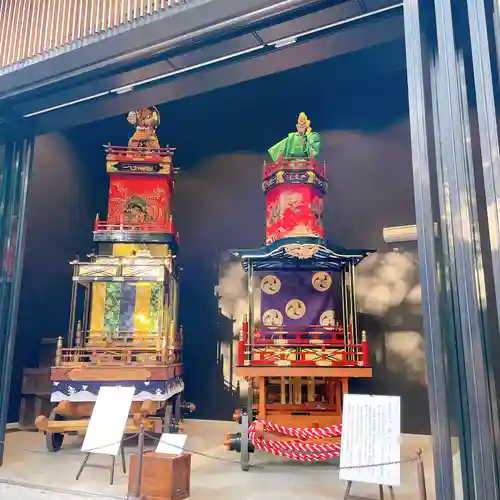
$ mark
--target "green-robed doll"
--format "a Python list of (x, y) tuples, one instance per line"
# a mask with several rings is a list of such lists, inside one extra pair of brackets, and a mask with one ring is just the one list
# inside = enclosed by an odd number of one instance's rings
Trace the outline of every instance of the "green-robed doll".
[(320, 149), (320, 135), (316, 132), (312, 132), (310, 125), (310, 121), (305, 113), (301, 112), (296, 126), (297, 131), (288, 134), (288, 137), (282, 140), (273, 146), (268, 151), (274, 163), (281, 156), (284, 158), (305, 158), (318, 156)]

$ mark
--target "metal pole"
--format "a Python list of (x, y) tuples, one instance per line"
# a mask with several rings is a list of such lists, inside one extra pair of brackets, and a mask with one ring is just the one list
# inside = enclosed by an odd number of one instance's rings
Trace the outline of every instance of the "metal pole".
[[(248, 471), (250, 466), (249, 447), (249, 427), (252, 417), (252, 413), (244, 412), (241, 418), (241, 467), (244, 472)], [(250, 384), (252, 379), (250, 379)]]
[[(83, 333), (84, 343), (87, 341), (89, 326), (90, 303), (91, 284), (86, 284), (85, 288), (84, 301), (84, 307), (83, 326), (82, 324), (83, 329)], [(76, 300), (76, 295), (75, 298)]]
[(458, 348), (458, 362), (463, 374), (461, 388), (461, 402), (466, 418), (458, 422), (463, 431), (461, 443), (464, 463), (469, 463), (469, 470), (463, 472), (464, 481), (472, 486), (467, 498), (484, 500), (497, 499), (499, 495), (495, 465), (488, 369), (484, 341), (486, 331), (484, 311), (484, 274), (477, 208), (474, 166), (471, 161), (468, 143), (470, 139), (470, 126), (468, 118), (463, 52), (457, 42), (457, 18), (460, 14), (452, 0), (442, 0), (435, 3), (437, 44), (440, 67), (440, 76), (437, 81), (439, 91), (438, 110), (442, 127), (440, 136), (443, 154), (448, 167), (445, 180), (450, 200), (450, 210), (442, 215), (442, 220), (448, 220), (452, 231), (449, 235), (452, 251), (452, 257), (456, 263), (457, 274), (452, 277), (449, 286), (456, 291), (457, 303), (453, 305), (454, 322), (461, 327), (456, 331), (454, 340)]
[(418, 482), (419, 496), (419, 500), (427, 500), (427, 495), (425, 475), (424, 466), (422, 455), (423, 454), (422, 449), (419, 448), (416, 453), (417, 455), (417, 474)]
[(429, 48), (423, 35), (420, 21), (422, 0), (404, 0), (404, 19), (410, 125), (415, 205), (422, 304), (428, 379), (428, 389), (435, 470), (436, 497), (442, 500), (454, 500), (453, 472), (447, 397), (447, 375), (440, 309), (440, 288), (437, 267), (431, 185), (429, 131), (432, 125), (428, 111), (425, 81), (427, 70), (424, 65), (428, 64)]
[[(9, 230), (0, 241), (2, 248), (2, 265), (0, 286), (2, 289), (3, 301), (7, 307), (0, 311), (0, 336), (6, 336), (5, 346), (0, 376), (0, 467), (3, 463), (5, 434), (14, 354), (16, 330), (22, 275), (26, 226), (26, 210), (28, 186), (33, 160), (34, 138), (27, 138), (15, 146), (16, 153), (13, 157), (14, 160), (11, 165), (4, 165), (7, 169), (11, 170), (9, 179), (2, 174), (2, 183), (12, 180), (8, 195), (8, 203), (2, 203), (2, 211), (0, 219), (0, 225), (9, 224)], [(14, 266), (10, 278), (5, 257), (12, 255)], [(16, 223), (15, 231), (11, 231)]]
[[(76, 281), (73, 281), (72, 285), (71, 304), (70, 317), (69, 321), (68, 334), (68, 345), (67, 343), (68, 348), (72, 348), (74, 343), (75, 324), (76, 306), (77, 286), (78, 286)], [(75, 276), (75, 271), (72, 275)], [(74, 265), (74, 271), (76, 268)], [(84, 330), (85, 333), (85, 327)]]
[[(254, 288), (253, 279), (254, 277), (253, 262), (249, 260), (248, 279), (248, 298), (249, 302), (248, 325), (248, 343), (253, 345), (254, 335)], [(253, 351), (252, 346), (249, 350)]]
[[(444, 348), (447, 353), (448, 375), (451, 380), (461, 380), (465, 378), (464, 367), (459, 364), (459, 352), (462, 348), (461, 343), (460, 324), (454, 320), (453, 304), (458, 304), (458, 297), (456, 288), (451, 287), (453, 277), (457, 275), (457, 264), (453, 256), (453, 244), (452, 237), (453, 233), (452, 222), (448, 216), (440, 215), (439, 251), (436, 256), (438, 273), (441, 285), (440, 293), (441, 329), (443, 333)], [(430, 92), (432, 99), (432, 109), (434, 124), (434, 143), (436, 159), (436, 184), (442, 188), (438, 190), (438, 203), (440, 214), (450, 213), (451, 209), (450, 190), (445, 188), (448, 179), (449, 161), (445, 157), (441, 140), (442, 128), (438, 103), (444, 98), (442, 94), (443, 84), (439, 84), (442, 78), (442, 67), (435, 53), (430, 64)], [(461, 389), (451, 382), (449, 393), (449, 410), (457, 422), (465, 421)], [(468, 497), (468, 492), (464, 483), (463, 497)], [(462, 469), (462, 478), (467, 476)], [(462, 438), (466, 435), (462, 428)], [(464, 467), (468, 466), (464, 457)]]
[[(500, 186), (500, 147), (498, 139), (498, 127), (495, 109), (495, 97), (488, 36), (488, 27), (484, 0), (467, 0), (471, 39), (472, 55), (476, 96), (480, 143), (488, 219), (489, 239), (496, 299), (497, 318), (500, 318), (500, 208), (498, 201)], [(495, 0), (494, 13), (495, 38), (497, 50), (497, 66), (500, 67), (498, 58), (500, 38), (498, 12), (499, 1)], [(500, 426), (498, 411), (493, 408), (492, 413), (493, 418), (494, 442), (499, 442)], [(497, 401), (497, 389), (492, 381), (490, 397), (492, 401)], [(487, 360), (490, 365), (494, 362), (487, 353)]]
[[(357, 339), (357, 330), (356, 313), (355, 300), (354, 293), (355, 295), (354, 282), (354, 266), (353, 262), (350, 262), (349, 269), (349, 281), (350, 293), (349, 297), (350, 301), (351, 316), (351, 332), (350, 345), (358, 344)], [(349, 357), (351, 361), (355, 358), (355, 350), (354, 346), (349, 348), (350, 355)]]
[[(498, 202), (500, 186), (500, 152), (493, 80), (488, 33), (487, 15), (484, 0), (467, 0), (472, 57), (481, 152), (488, 220), (489, 237), (496, 304), (496, 316), (500, 319), (500, 206)], [(495, 407), (491, 410), (494, 438), (490, 441), (498, 443), (500, 434), (500, 425), (498, 412), (496, 405), (498, 391), (493, 380), (491, 380), (490, 393), (490, 399)], [(495, 0), (494, 12), (495, 39), (498, 47), (500, 42), (498, 28), (498, 0)], [(485, 348), (487, 361), (490, 366), (495, 362), (489, 350)], [(498, 57), (500, 54), (497, 49), (497, 64), (500, 68)], [(484, 309), (487, 310), (487, 304), (483, 304)], [(490, 379), (493, 372), (489, 369)]]
[[(248, 382), (247, 403), (246, 414), (242, 413), (241, 434), (242, 438), (241, 443), (241, 467), (243, 471), (248, 471), (250, 466), (249, 447), (249, 427), (253, 420), (253, 378), (249, 377)], [(254, 334), (254, 272), (253, 263), (250, 259), (249, 263), (248, 274), (248, 298), (249, 302), (248, 321), (248, 344), (253, 344)], [(251, 345), (249, 359), (251, 364), (253, 353), (253, 348)]]
[[(345, 292), (345, 268), (342, 268), (341, 273), (340, 271), (341, 289), (342, 312), (342, 323), (344, 335), (344, 340), (345, 344), (348, 344), (348, 338), (346, 318)], [(332, 292), (333, 294), (333, 289)]]
[(500, 0), (493, 0), (494, 5), (493, 8), (494, 30), (495, 46), (496, 50), (497, 62), (497, 77), (500, 81), (500, 11)]
[[(354, 335), (353, 342), (355, 345), (359, 344), (358, 320), (357, 315), (356, 287), (355, 282), (356, 284), (355, 277), (355, 265), (356, 264), (352, 263), (351, 272), (352, 273), (351, 280), (352, 292), (353, 308), (353, 337)], [(355, 356), (355, 348), (353, 348), (353, 353)]]
[(145, 444), (144, 441), (145, 437), (144, 430), (144, 424), (140, 424), (140, 431), (138, 437), (138, 452), (137, 461), (136, 476), (135, 478), (133, 492), (127, 496), (127, 500), (141, 500), (141, 488), (142, 474), (143, 462), (144, 448)]

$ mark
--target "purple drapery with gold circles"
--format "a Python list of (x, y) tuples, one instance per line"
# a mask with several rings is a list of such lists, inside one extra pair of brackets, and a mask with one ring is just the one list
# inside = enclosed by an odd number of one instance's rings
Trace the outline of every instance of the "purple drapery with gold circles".
[(272, 332), (277, 330), (298, 332), (310, 330), (311, 325), (332, 326), (334, 319), (334, 296), (332, 292), (333, 284), (332, 273), (321, 271), (297, 271), (264, 272), (258, 273), (261, 291), (261, 331), (266, 332)]

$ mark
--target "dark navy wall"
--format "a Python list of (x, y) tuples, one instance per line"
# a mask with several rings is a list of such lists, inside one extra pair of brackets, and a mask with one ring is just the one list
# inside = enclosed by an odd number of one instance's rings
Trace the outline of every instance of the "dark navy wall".
[[(311, 117), (313, 129), (323, 133), (323, 158), (328, 161), (330, 187), (326, 201), (325, 223), (327, 235), (346, 246), (379, 247), (380, 255), (364, 267), (360, 279), (362, 319), (371, 337), (374, 379), (354, 386), (354, 390), (403, 395), (403, 427), (406, 432), (428, 432), (429, 422), (422, 346), (418, 278), (414, 249), (411, 245), (396, 254), (382, 240), (382, 227), (415, 223), (405, 73), (398, 73), (371, 80), (369, 74), (332, 94), (329, 83), (336, 78), (326, 62), (161, 107), (162, 122), (159, 134), (162, 144), (177, 147), (176, 160), (182, 170), (175, 191), (175, 218), (181, 237), (182, 286), (181, 291), (181, 319), (184, 324), (187, 398), (197, 403), (199, 418), (229, 418), (234, 408), (222, 389), (217, 366), (217, 341), (229, 327), (218, 315), (213, 289), (218, 282), (218, 264), (224, 249), (260, 246), (264, 240), (264, 199), (260, 187), (262, 167), (268, 147), (294, 129), (297, 114), (303, 110)], [(39, 337), (66, 334), (70, 286), (69, 259), (76, 253), (84, 254), (91, 248), (92, 222), (96, 212), (105, 213), (107, 184), (102, 143), (125, 144), (131, 130), (124, 116), (72, 130), (62, 136), (48, 136), (35, 149), (35, 174), (31, 190), (26, 262), (21, 308), (17, 361), (31, 359), (25, 345), (34, 345)], [(63, 140), (72, 153), (56, 159), (50, 140)], [(16, 411), (17, 397), (13, 391), (12, 416)]]
[(81, 153), (75, 142), (62, 135), (42, 135), (35, 140), (33, 171), (28, 194), (26, 246), (17, 339), (9, 414), (9, 421), (17, 420), (20, 400), (19, 396), (23, 366), (36, 366), (38, 358), (40, 339), (56, 337), (67, 333), (72, 271), (69, 261), (77, 254), (84, 255), (92, 248), (93, 198), (96, 191), (93, 179), (96, 170), (89, 168), (89, 157)]

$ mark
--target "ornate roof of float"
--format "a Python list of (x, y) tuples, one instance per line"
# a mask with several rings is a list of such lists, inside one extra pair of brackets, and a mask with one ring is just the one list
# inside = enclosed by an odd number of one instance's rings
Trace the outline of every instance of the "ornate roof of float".
[[(326, 164), (320, 165), (317, 161), (321, 144), (320, 133), (312, 131), (311, 123), (306, 114), (301, 112), (297, 120), (296, 131), (291, 133), (268, 150), (273, 164), (264, 163), (264, 178), (263, 187), (266, 194), (266, 244), (258, 249), (230, 250), (231, 254), (241, 259), (245, 272), (250, 268), (257, 270), (302, 269), (339, 271), (357, 264), (369, 254), (377, 251), (373, 249), (347, 249), (324, 239), (323, 212), (323, 197), (326, 190)], [(286, 186), (286, 190), (278, 191), (276, 198), (270, 195), (280, 184)], [(283, 223), (288, 212), (288, 222)], [(304, 186), (307, 190), (304, 195)]]
[(231, 254), (241, 259), (244, 268), (247, 272), (251, 263), (254, 270), (282, 269), (294, 269), (298, 268), (336, 270), (344, 269), (349, 264), (357, 265), (363, 258), (377, 250), (372, 249), (347, 249), (319, 238), (313, 237), (290, 237), (280, 239), (268, 245), (256, 249), (230, 250)]

